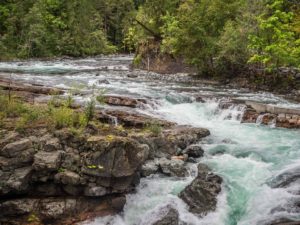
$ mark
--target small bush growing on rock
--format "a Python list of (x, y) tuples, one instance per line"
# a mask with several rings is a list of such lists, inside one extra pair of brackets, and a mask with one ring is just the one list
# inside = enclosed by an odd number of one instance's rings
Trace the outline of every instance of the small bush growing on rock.
[(5, 115), (3, 112), (0, 112), (0, 127), (1, 129), (4, 125)]
[(31, 214), (30, 214), (27, 220), (28, 223), (40, 223), (40, 219), (33, 213)]
[(99, 102), (97, 103), (104, 104), (105, 104), (105, 98), (106, 100), (105, 96), (106, 90), (104, 89), (100, 89), (102, 90), (99, 90), (97, 94), (98, 94), (96, 98), (96, 100)]
[(58, 171), (58, 173), (62, 173), (66, 171), (64, 168), (59, 168)]
[(0, 95), (0, 111), (4, 113), (8, 117), (17, 117), (23, 113), (27, 110), (24, 104), (22, 103), (14, 97), (12, 96), (10, 99), (8, 96), (4, 95)]
[(116, 127), (117, 131), (122, 132), (126, 131), (125, 130), (125, 128), (121, 125), (119, 125)]
[(71, 94), (69, 94), (64, 102), (64, 106), (68, 108), (72, 108), (73, 103), (74, 105), (74, 100)]
[(154, 123), (149, 123), (146, 128), (146, 130), (150, 131), (153, 135), (158, 136), (162, 133), (162, 127), (159, 123), (153, 122)]
[(27, 119), (23, 117), (21, 118), (17, 121), (17, 122), (15, 126), (15, 130), (20, 133), (24, 133), (26, 127), (28, 123)]
[(89, 122), (94, 118), (95, 112), (95, 104), (96, 104), (94, 99), (93, 99), (87, 103), (85, 107), (85, 115), (87, 122)]
[(61, 129), (59, 128), (69, 127), (73, 126), (73, 110), (66, 107), (61, 107), (57, 108), (52, 108), (50, 116), (51, 118), (49, 122), (54, 124), (50, 124), (50, 126), (52, 125), (56, 128)]
[(83, 114), (78, 112), (74, 112), (73, 115), (73, 126), (78, 128), (82, 128), (86, 127), (88, 122), (87, 121), (86, 116)]

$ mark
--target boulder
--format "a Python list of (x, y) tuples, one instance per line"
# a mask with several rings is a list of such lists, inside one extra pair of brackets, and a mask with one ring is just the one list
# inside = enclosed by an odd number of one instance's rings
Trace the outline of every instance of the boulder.
[(60, 143), (58, 138), (52, 138), (49, 140), (47, 140), (43, 148), (44, 151), (49, 152), (60, 150), (62, 149), (62, 147)]
[(182, 154), (186, 154), (190, 157), (197, 158), (203, 157), (204, 153), (204, 151), (201, 146), (197, 145), (191, 145), (187, 147), (182, 153)]
[(146, 145), (140, 144), (136, 141), (132, 139), (124, 137), (120, 137), (110, 136), (107, 137), (103, 136), (98, 136), (89, 138), (88, 142), (90, 147), (93, 151), (86, 154), (85, 165), (86, 165), (83, 169), (83, 173), (93, 176), (100, 177), (123, 177), (132, 176), (148, 157), (149, 151), (149, 147)]
[(4, 194), (11, 193), (22, 193), (28, 190), (29, 186), (30, 179), (32, 172), (32, 168), (30, 167), (25, 167), (27, 168), (22, 168), (14, 170), (14, 172), (10, 175), (9, 179), (5, 182), (5, 189)]
[(115, 123), (115, 119), (116, 120), (125, 127), (144, 128), (150, 124), (153, 123), (157, 124), (163, 127), (169, 127), (175, 124), (167, 121), (156, 119), (147, 115), (135, 112), (131, 112), (122, 110), (103, 110), (105, 111), (98, 112), (95, 117), (100, 121), (106, 123)]
[(54, 178), (57, 183), (59, 183), (69, 185), (76, 185), (80, 184), (80, 176), (78, 174), (71, 171), (63, 171), (65, 172), (61, 172), (57, 174), (56, 174)]
[(21, 139), (21, 140), (11, 143), (7, 144), (0, 152), (0, 155), (5, 157), (9, 157), (10, 158), (18, 156), (21, 152), (32, 147), (32, 141), (31, 143), (30, 139)]
[(153, 225), (179, 225), (179, 214), (177, 210), (172, 207), (173, 206), (168, 205), (168, 206), (164, 208), (161, 210), (161, 214), (163, 214), (162, 218), (160, 218), (155, 222), (151, 224)]
[(189, 206), (189, 211), (193, 213), (198, 214), (201, 216), (204, 216), (211, 211), (213, 211), (216, 209), (217, 201), (217, 195), (221, 192), (221, 188), (222, 178), (217, 175), (213, 174), (207, 166), (199, 163), (198, 168), (198, 175), (191, 184), (186, 187), (178, 196)]
[(84, 190), (84, 194), (85, 196), (94, 197), (104, 196), (110, 192), (105, 188), (100, 186), (96, 186), (94, 187), (86, 187)]
[(151, 176), (149, 175), (154, 174), (158, 172), (159, 168), (159, 166), (157, 160), (150, 160), (148, 161), (147, 161), (142, 165), (141, 170), (141, 175), (144, 177)]
[(285, 218), (281, 218), (279, 219), (278, 219), (274, 221), (267, 224), (265, 225), (299, 225), (300, 223), (300, 221), (296, 221), (289, 219)]
[(32, 164), (34, 158), (34, 154), (37, 152), (32, 148), (30, 148), (19, 153), (16, 157), (12, 158), (0, 157), (0, 169), (2, 169), (4, 171), (8, 171), (19, 168), (29, 166)]
[(202, 138), (209, 136), (210, 134), (209, 130), (202, 128), (196, 128), (189, 126), (177, 126), (173, 128), (166, 130), (163, 132), (166, 137), (169, 141), (176, 141), (178, 147), (182, 149), (184, 149), (188, 146), (197, 142)]
[(127, 107), (136, 108), (141, 107), (143, 104), (147, 104), (147, 101), (144, 99), (138, 99), (122, 96), (115, 96), (113, 95), (107, 96), (108, 95), (104, 96), (104, 102), (107, 104), (117, 106), (123, 106)]
[(185, 167), (185, 163), (181, 160), (169, 160), (165, 158), (163, 158), (159, 160), (159, 165), (162, 172), (163, 173), (169, 176), (172, 176), (183, 177), (187, 176), (188, 172), (186, 168)]
[(170, 158), (171, 156), (175, 156), (179, 154), (190, 145), (199, 142), (203, 138), (209, 135), (211, 133), (206, 129), (200, 128), (196, 128), (189, 126), (173, 126), (173, 128), (164, 130), (160, 135), (156, 136), (149, 134), (140, 134), (142, 135), (131, 134), (131, 137), (137, 140), (138, 142), (147, 144), (150, 148), (150, 153), (149, 157), (152, 159), (165, 157)]
[(34, 159), (33, 168), (38, 171), (40, 170), (53, 171), (57, 171), (60, 167), (62, 159), (63, 153), (64, 152), (59, 151), (53, 152), (49, 152), (41, 151), (36, 154), (35, 153)]

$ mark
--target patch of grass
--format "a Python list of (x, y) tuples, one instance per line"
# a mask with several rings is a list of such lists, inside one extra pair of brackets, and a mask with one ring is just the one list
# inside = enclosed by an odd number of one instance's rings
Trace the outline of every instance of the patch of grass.
[(72, 106), (74, 103), (75, 102), (72, 95), (70, 93), (65, 100), (64, 102), (64, 106), (68, 108), (72, 108)]
[(66, 171), (64, 168), (59, 168), (58, 171), (58, 173), (62, 173)]
[(89, 122), (94, 118), (95, 112), (95, 107), (96, 103), (95, 100), (91, 99), (93, 100), (91, 100), (88, 102), (87, 103), (85, 107), (85, 110), (84, 111), (87, 122)]
[(116, 130), (120, 132), (124, 132), (125, 130), (125, 129), (122, 125), (118, 125), (116, 128)]
[(3, 128), (4, 126), (5, 114), (2, 112), (0, 112), (0, 128)]
[[(66, 107), (60, 107), (58, 108), (52, 108), (50, 114), (50, 118), (49, 122), (52, 123), (52, 127), (53, 126), (58, 129), (64, 128), (65, 127), (69, 127), (73, 126), (74, 123), (73, 118), (73, 110)], [(51, 124), (49, 125), (51, 126)]]
[(105, 89), (101, 89), (100, 91), (99, 89), (96, 97), (97, 102), (103, 105), (104, 104), (105, 104), (106, 97), (105, 96), (105, 95), (107, 91)]
[(4, 95), (0, 95), (0, 111), (4, 113), (5, 113), (6, 117), (8, 117), (12, 118), (20, 116), (23, 113), (27, 111), (27, 107), (21, 102), (13, 96), (10, 99), (8, 96)]
[(152, 133), (153, 135), (158, 136), (161, 134), (163, 129), (162, 128), (161, 124), (160, 124), (156, 122), (152, 122), (150, 123), (146, 126), (146, 130)]

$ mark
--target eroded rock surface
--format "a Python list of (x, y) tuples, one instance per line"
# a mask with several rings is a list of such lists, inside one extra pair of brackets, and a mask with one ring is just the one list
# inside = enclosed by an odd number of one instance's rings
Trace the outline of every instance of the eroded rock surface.
[(162, 209), (162, 214), (164, 214), (161, 219), (160, 217), (156, 222), (152, 223), (152, 225), (179, 225), (179, 215), (178, 211), (171, 206), (166, 206), (166, 207)]
[(35, 130), (33, 136), (22, 135), (9, 131), (0, 141), (0, 197), (4, 200), (0, 200), (0, 223), (19, 224), (27, 220), (33, 214), (42, 223), (60, 224), (66, 219), (82, 220), (87, 215), (105, 215), (122, 210), (125, 203), (124, 195), (131, 192), (139, 184), (140, 176), (146, 176), (159, 172), (172, 176), (182, 177), (187, 175), (184, 158), (187, 159), (187, 154), (182, 155), (182, 151), (209, 134), (209, 130), (184, 126), (173, 126), (163, 129), (161, 133), (156, 135), (140, 129), (129, 132), (124, 131), (114, 134), (97, 131), (97, 127), (88, 127), (82, 135), (76, 135), (67, 129), (50, 132), (46, 130)]
[(189, 206), (189, 211), (196, 214), (203, 216), (210, 212), (216, 210), (217, 201), (217, 197), (221, 190), (222, 178), (217, 175), (213, 174), (207, 166), (203, 164), (198, 164), (198, 175), (193, 182), (184, 189), (178, 196)]

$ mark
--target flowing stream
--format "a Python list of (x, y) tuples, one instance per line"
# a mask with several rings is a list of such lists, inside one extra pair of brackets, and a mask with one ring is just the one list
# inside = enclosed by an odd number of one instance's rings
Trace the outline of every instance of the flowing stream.
[[(193, 180), (197, 172), (197, 166), (193, 164), (189, 165), (190, 176), (185, 178), (173, 178), (155, 175), (142, 179), (136, 192), (127, 196), (127, 201), (123, 214), (111, 217), (99, 218), (86, 224), (99, 225), (103, 224), (126, 225), (149, 224), (163, 212), (162, 208), (168, 204), (172, 205), (180, 212), (180, 220), (190, 225), (256, 225), (267, 224), (281, 218), (300, 220), (300, 131), (283, 129), (258, 124), (240, 124), (240, 118), (243, 113), (243, 107), (233, 107), (221, 111), (218, 106), (221, 98), (233, 97), (240, 99), (248, 99), (289, 108), (300, 108), (300, 104), (292, 103), (278, 96), (268, 93), (252, 93), (245, 90), (230, 89), (202, 84), (183, 74), (164, 76), (143, 71), (128, 69), (132, 56), (116, 56), (74, 60), (69, 59), (49, 61), (33, 61), (0, 63), (0, 77), (11, 77), (19, 81), (67, 89), (78, 88), (82, 94), (75, 97), (80, 103), (90, 98), (92, 89), (105, 89), (108, 94), (112, 94), (151, 99), (155, 103), (137, 111), (181, 124), (207, 128), (211, 131), (211, 136), (200, 142), (205, 150), (205, 156), (198, 161), (210, 166), (214, 172), (223, 178), (223, 190), (218, 199), (217, 210), (202, 218), (196, 216), (188, 212), (187, 207), (176, 195)], [(204, 103), (194, 101), (199, 95), (208, 96), (211, 100)]]

